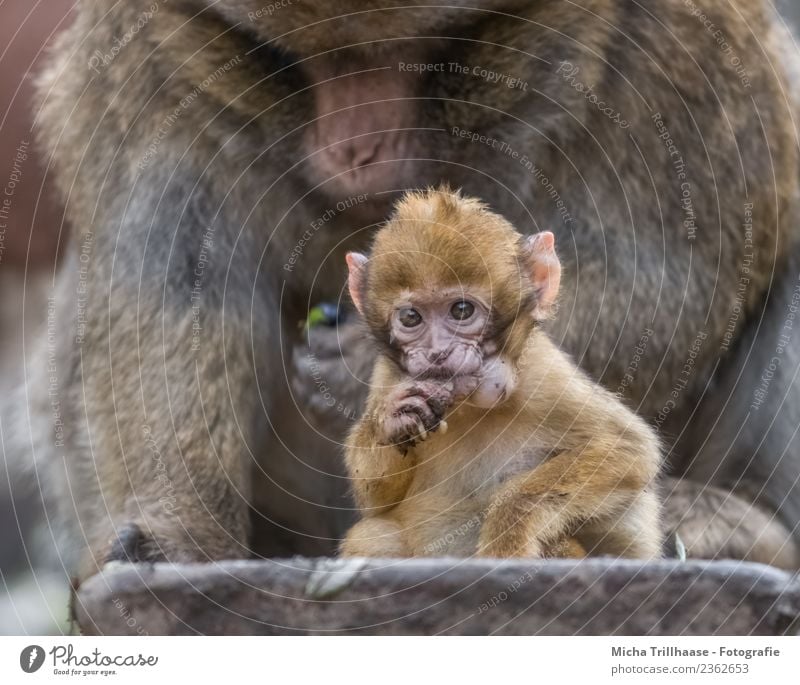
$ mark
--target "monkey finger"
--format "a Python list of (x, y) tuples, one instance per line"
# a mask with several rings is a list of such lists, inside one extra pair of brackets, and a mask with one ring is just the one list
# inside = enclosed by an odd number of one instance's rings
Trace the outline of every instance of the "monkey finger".
[(414, 414), (417, 418), (419, 422), (419, 430), (418, 432), (420, 440), (426, 440), (430, 433), (437, 431), (440, 425), (440, 418), (431, 411), (427, 404), (423, 404), (414, 408)]
[(427, 430), (437, 423), (438, 418), (433, 410), (429, 405), (428, 401), (422, 397), (409, 397), (403, 403), (399, 409), (399, 413), (411, 413), (418, 416)]
[(437, 419), (441, 420), (450, 405), (448, 401), (443, 400), (443, 398), (435, 396), (427, 398), (427, 405), (431, 410)]
[(430, 406), (428, 402), (422, 402), (409, 408), (419, 419), (422, 425), (422, 432), (431, 432), (437, 429), (442, 415), (436, 413)]
[(441, 417), (448, 408), (452, 406), (454, 398), (454, 385), (452, 382), (442, 383), (430, 381), (419, 385), (413, 389), (413, 395), (424, 399), (436, 414)]
[(397, 412), (384, 421), (384, 444), (397, 446), (412, 447), (420, 437), (421, 434), (426, 433), (423, 423), (419, 416), (415, 412)]

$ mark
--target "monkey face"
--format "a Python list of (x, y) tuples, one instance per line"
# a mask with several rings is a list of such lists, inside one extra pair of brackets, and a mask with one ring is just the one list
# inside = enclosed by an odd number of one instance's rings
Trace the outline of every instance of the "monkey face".
[(389, 79), (383, 70), (353, 73), (351, 67), (340, 67), (329, 61), (317, 59), (308, 65), (309, 79), (314, 83), (313, 98), (315, 113), (312, 125), (306, 129), (305, 141), (313, 174), (327, 187), (351, 194), (380, 192), (399, 184), (410, 182), (413, 172), (411, 159), (418, 156), (417, 138), (412, 132), (417, 116), (415, 98), (420, 81), (409, 74), (393, 74)]
[(515, 368), (535, 323), (547, 317), (559, 288), (560, 264), (555, 252), (553, 233), (543, 232), (523, 239), (510, 224), (475, 200), (444, 189), (408, 194), (397, 206), (393, 218), (376, 235), (371, 256), (348, 252), (348, 286), (353, 302), (378, 342), (412, 378), (453, 381), (457, 396), (475, 398), (479, 406), (491, 406), (507, 397), (515, 385)]
[(267, 44), (282, 51), (307, 86), (310, 110), (305, 115), (308, 125), (304, 127), (305, 171), (323, 191), (336, 195), (371, 194), (419, 184), (426, 165), (420, 159), (429, 157), (430, 142), (420, 101), (424, 98), (429, 74), (421, 67), (431, 64), (444, 64), (446, 57), (442, 51), (448, 35), (461, 33), (468, 24), (479, 21), (482, 14), (474, 8), (508, 9), (514, 0), (488, 0), (423, 7), (399, 7), (389, 0), (340, 0), (336, 2), (312, 2), (302, 0), (222, 0), (213, 3), (213, 8)]
[(483, 363), (483, 344), (490, 323), (490, 311), (483, 299), (472, 293), (461, 290), (444, 290), (428, 293), (413, 293), (408, 297), (401, 298), (396, 302), (390, 321), (390, 335), (392, 343), (401, 353), (402, 362), (410, 375), (417, 378), (451, 379), (458, 376), (479, 374)]

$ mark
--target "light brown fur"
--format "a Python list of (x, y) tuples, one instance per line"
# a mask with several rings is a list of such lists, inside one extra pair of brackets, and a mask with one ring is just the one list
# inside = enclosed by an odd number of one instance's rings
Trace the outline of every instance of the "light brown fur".
[[(532, 283), (520, 277), (519, 241), (510, 225), (475, 202), (446, 192), (407, 195), (389, 224), (376, 238), (365, 283), (359, 294), (370, 324), (379, 336), (398, 288), (431, 289), (447, 285), (455, 278), (463, 289), (490, 291), (501, 314), (515, 318), (508, 357), (516, 367), (518, 382), (507, 398), (488, 410), (461, 402), (445, 415), (447, 430), (434, 430), (410, 447), (382, 444), (382, 424), (389, 416), (392, 390), (410, 379), (397, 363), (384, 354), (376, 364), (365, 414), (347, 441), (346, 462), (363, 520), (349, 532), (342, 546), (343, 555), (386, 556), (483, 555), (497, 557), (581, 556), (586, 553), (651, 558), (660, 554), (659, 504), (652, 488), (660, 466), (659, 444), (651, 429), (609, 393), (591, 381), (539, 329), (533, 329), (534, 320), (522, 307)], [(473, 254), (464, 249), (465, 240), (477, 248)]]
[(376, 235), (372, 251), (372, 264), (364, 284), (365, 319), (370, 327), (378, 329), (385, 325), (391, 305), (390, 295), (384, 285), (391, 280), (395, 287), (412, 291), (436, 286), (461, 288), (468, 284), (481, 284), (488, 299), (510, 330), (503, 344), (509, 355), (519, 356), (533, 321), (517, 316), (525, 300), (535, 296), (524, 272), (524, 266), (518, 259), (508, 260), (507, 255), (517, 253), (522, 238), (505, 219), (488, 210), (487, 206), (474, 198), (464, 198), (446, 189), (441, 191), (406, 194), (397, 205), (389, 227)]

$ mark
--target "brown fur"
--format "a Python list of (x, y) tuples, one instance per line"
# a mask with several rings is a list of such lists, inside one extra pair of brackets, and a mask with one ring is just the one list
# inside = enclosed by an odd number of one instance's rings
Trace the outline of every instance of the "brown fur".
[(652, 486), (661, 462), (658, 441), (645, 424), (608, 393), (592, 383), (539, 331), (533, 331), (531, 297), (522, 295), (533, 287), (526, 272), (519, 269), (521, 239), (508, 223), (476, 202), (445, 191), (411, 195), (401, 201), (390, 223), (377, 234), (361, 296), (372, 332), (380, 337), (389, 319), (391, 304), (401, 291), (428, 292), (456, 284), (467, 293), (491, 292), (495, 315), (529, 323), (516, 328), (523, 340), (501, 348), (519, 375), (518, 386), (501, 403), (487, 410), (460, 403), (445, 415), (447, 430), (428, 433), (411, 447), (381, 444), (382, 424), (395, 409), (386, 402), (393, 388), (410, 379), (384, 356), (378, 359), (365, 415), (349, 437), (346, 459), (357, 502), (365, 519), (348, 533), (341, 550), (346, 555), (381, 556), (450, 554), (504, 557), (602, 554), (649, 558), (660, 555), (659, 505)]
[(495, 315), (495, 325), (499, 333), (498, 345), (514, 357), (519, 356), (534, 322), (528, 317), (519, 317), (520, 310), (531, 305), (535, 298), (532, 286), (526, 275), (521, 252), (521, 237), (509, 223), (475, 198), (464, 198), (445, 189), (420, 193), (409, 193), (400, 200), (387, 226), (376, 235), (371, 252), (370, 265), (363, 286), (362, 297), (365, 303), (365, 319), (371, 330), (382, 331), (385, 327), (393, 298), (400, 290), (419, 291), (433, 286), (463, 288), (467, 284), (481, 284)]
[[(362, 404), (372, 345), (352, 331), (302, 331), (309, 304), (341, 296), (345, 251), (362, 248), (375, 226), (385, 219), (398, 190), (447, 182), (485, 200), (526, 233), (547, 229), (556, 232), (567, 277), (559, 314), (549, 326), (554, 340), (612, 392), (619, 388), (644, 329), (652, 329), (645, 354), (620, 393), (641, 416), (652, 420), (669, 397), (698, 329), (709, 334), (661, 435), (668, 442), (683, 436), (668, 456), (673, 472), (759, 499), (769, 525), (791, 533), (800, 519), (798, 420), (800, 389), (794, 380), (798, 362), (791, 349), (770, 388), (769, 404), (748, 415), (750, 394), (770, 360), (798, 270), (788, 262), (800, 217), (795, 204), (800, 168), (793, 121), (798, 120), (796, 68), (766, 0), (710, 0), (701, 4), (746, 66), (753, 87), (746, 89), (716, 41), (680, 0), (555, 2), (487, 0), (473, 5), (406, 9), (386, 0), (294, 3), (251, 21), (264, 0), (171, 0), (97, 73), (88, 66), (96, 51), (106, 52), (139, 20), (143, 4), (96, 0), (79, 3), (74, 24), (60, 36), (41, 82), (36, 124), (49, 172), (56, 175), (74, 232), (56, 286), (55, 358), (50, 361), (45, 344), (16, 409), (25, 414), (21, 436), (5, 438), (5, 450), (17, 444), (25, 462), (48, 463), (61, 520), (75, 520), (69, 548), (81, 552), (90, 570), (103, 562), (117, 532), (134, 523), (148, 539), (145, 558), (203, 559), (253, 554), (330, 553), (349, 523), (344, 473), (332, 472), (331, 456)], [(474, 75), (432, 72), (409, 80), (411, 109), (404, 161), (356, 207), (336, 214), (307, 243), (292, 272), (283, 263), (312, 223), (371, 179), (369, 163), (347, 188), (320, 173), (307, 129), (318, 119), (314, 89), (322, 80), (346, 75), (356, 125), (385, 115), (361, 72), (398, 74), (398, 63), (442, 60), (520, 78), (528, 88), (511, 88)], [(735, 322), (729, 353), (720, 352), (742, 263), (742, 203), (754, 202), (754, 261), (741, 315)], [(651, 118), (660, 111), (687, 165), (698, 229), (695, 241), (687, 241), (679, 180)], [(190, 292), (203, 233), (211, 222), (217, 231), (202, 290), (202, 346), (192, 354)], [(580, 68), (579, 79), (632, 124), (623, 131), (556, 72), (562, 59)], [(64, 447), (54, 446), (50, 384), (54, 368), (64, 423)], [(454, 127), (505, 142), (518, 158), (452, 134)], [(167, 494), (155, 468), (164, 463), (179, 507), (173, 516), (158, 501)], [(742, 545), (711, 547), (729, 538), (710, 531), (701, 554), (737, 555)], [(85, 310), (78, 307), (80, 267), (87, 268)], [(137, 166), (155, 139), (158, 149), (143, 171)], [(82, 345), (75, 343), (78, 313), (87, 327)], [(522, 154), (538, 165), (539, 177), (518, 162)], [(332, 388), (333, 404), (320, 392), (318, 378)], [(161, 461), (141, 432), (146, 422)], [(89, 264), (77, 260), (89, 238)], [(232, 59), (231, 68), (197, 88)]]

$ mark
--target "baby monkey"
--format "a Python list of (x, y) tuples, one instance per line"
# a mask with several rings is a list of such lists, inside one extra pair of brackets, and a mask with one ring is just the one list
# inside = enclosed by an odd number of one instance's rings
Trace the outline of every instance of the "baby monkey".
[(365, 413), (347, 438), (346, 463), (362, 518), (348, 533), (340, 551), (347, 556), (443, 556), (528, 557), (606, 555), (651, 559), (660, 555), (659, 503), (654, 488), (662, 457), (654, 431), (612, 395), (588, 379), (539, 327), (554, 305), (561, 281), (553, 234), (545, 231), (526, 238), (483, 204), (445, 189), (408, 194), (399, 202), (391, 219), (376, 235), (370, 256), (348, 253), (350, 295), (380, 348)]

